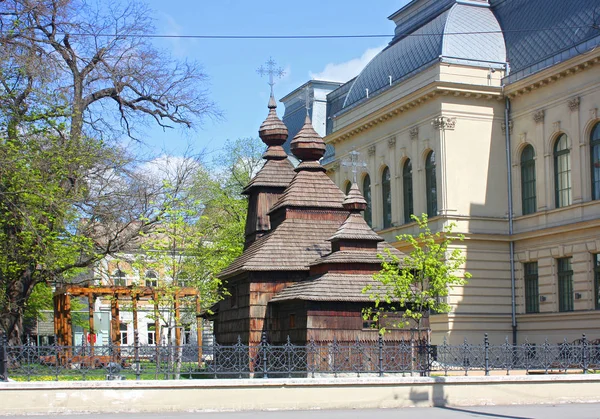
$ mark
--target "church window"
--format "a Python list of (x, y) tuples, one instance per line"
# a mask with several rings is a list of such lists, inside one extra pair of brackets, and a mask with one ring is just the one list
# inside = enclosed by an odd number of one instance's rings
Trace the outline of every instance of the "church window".
[(158, 277), (155, 271), (147, 271), (145, 275), (145, 281), (146, 287), (157, 287), (158, 285)]
[(600, 121), (593, 128), (590, 140), (591, 152), (591, 160), (592, 182), (592, 200), (600, 200)]
[(434, 151), (430, 151), (428, 155), (427, 155), (425, 168), (426, 170), (426, 187), (427, 209), (427, 214), (429, 217), (433, 217), (437, 215), (438, 208), (437, 207), (437, 198), (436, 175), (436, 166), (435, 155)]
[(389, 168), (385, 167), (382, 174), (382, 179), (383, 217), (383, 228), (387, 228), (391, 227), (392, 223), (392, 208), (391, 185), (391, 181)]
[(522, 209), (523, 215), (531, 214), (536, 212), (536, 187), (535, 164), (535, 155), (533, 147), (531, 145), (527, 145), (521, 155), (521, 175)]
[(557, 259), (558, 269), (558, 283), (559, 311), (562, 312), (573, 311), (574, 307), (573, 282), (573, 272), (571, 262), (571, 257)]
[(555, 195), (555, 204), (556, 208), (559, 208), (567, 206), (571, 204), (571, 179), (570, 156), (570, 151), (568, 147), (568, 140), (566, 135), (562, 134), (555, 143), (554, 148)]
[(407, 159), (403, 167), (403, 200), (404, 218), (404, 222), (407, 223), (411, 222), (411, 217), (414, 213), (413, 200), (412, 170), (412, 165), (410, 159)]
[(367, 203), (367, 206), (364, 212), (364, 218), (368, 225), (372, 227), (372, 213), (371, 190), (371, 184), (369, 175), (367, 173), (363, 180), (363, 194), (364, 198)]
[(531, 262), (523, 264), (524, 272), (525, 300), (525, 309), (526, 313), (539, 313), (539, 295), (538, 272), (538, 262)]

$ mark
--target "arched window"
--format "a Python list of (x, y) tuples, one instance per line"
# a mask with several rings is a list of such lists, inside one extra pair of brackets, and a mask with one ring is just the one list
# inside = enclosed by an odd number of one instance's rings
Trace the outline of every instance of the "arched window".
[(185, 271), (180, 271), (176, 276), (177, 281), (177, 285), (181, 287), (188, 287), (192, 285), (189, 274)]
[(407, 159), (403, 167), (403, 200), (404, 218), (404, 222), (407, 223), (411, 222), (411, 215), (414, 213), (413, 200), (412, 169), (412, 165), (410, 159)]
[(570, 157), (570, 152), (568, 146), (568, 140), (566, 135), (562, 134), (555, 143), (554, 148), (554, 163), (555, 185), (555, 207), (558, 208), (567, 206), (571, 204), (571, 180)]
[(592, 181), (592, 199), (596, 200), (600, 199), (600, 122), (597, 122), (592, 131), (590, 140), (591, 152), (591, 159)]
[(113, 273), (112, 278), (114, 287), (115, 286), (127, 286), (126, 275), (122, 270), (118, 269)]
[(158, 278), (157, 274), (153, 271), (147, 271), (145, 275), (145, 281), (146, 287), (157, 287), (158, 285)]
[(345, 194), (348, 195), (350, 191), (352, 184), (350, 181), (347, 181), (345, 187)]
[(522, 211), (523, 215), (531, 214), (537, 212), (536, 201), (536, 187), (535, 164), (535, 159), (534, 161), (535, 153), (533, 148), (531, 145), (527, 145), (524, 149), (521, 155), (521, 181), (522, 203)]
[(383, 228), (387, 228), (391, 227), (392, 223), (392, 208), (391, 185), (391, 181), (389, 168), (386, 166), (382, 173), (382, 184), (383, 224)]
[(367, 206), (364, 212), (364, 218), (368, 225), (372, 227), (372, 216), (371, 193), (371, 184), (369, 175), (367, 173), (363, 180), (363, 194), (364, 198), (367, 203)]
[(428, 155), (427, 155), (425, 168), (426, 172), (426, 187), (427, 209), (427, 213), (428, 217), (433, 217), (437, 215), (437, 198), (436, 175), (436, 168), (435, 155), (434, 151), (430, 151)]

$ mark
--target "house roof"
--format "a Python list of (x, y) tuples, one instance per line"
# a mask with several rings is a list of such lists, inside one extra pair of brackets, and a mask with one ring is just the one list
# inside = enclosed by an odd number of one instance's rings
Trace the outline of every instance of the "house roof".
[(374, 280), (370, 274), (349, 274), (327, 273), (301, 282), (297, 283), (286, 288), (273, 297), (271, 301), (276, 303), (286, 301), (294, 300), (355, 302), (371, 302), (369, 295), (362, 292), (365, 287), (369, 285), (375, 286), (379, 283)]
[(294, 177), (295, 174), (293, 165), (288, 158), (280, 160), (267, 160), (257, 174), (255, 175), (244, 189), (242, 193), (247, 194), (250, 189), (257, 187), (279, 187), (284, 188), (288, 186)]

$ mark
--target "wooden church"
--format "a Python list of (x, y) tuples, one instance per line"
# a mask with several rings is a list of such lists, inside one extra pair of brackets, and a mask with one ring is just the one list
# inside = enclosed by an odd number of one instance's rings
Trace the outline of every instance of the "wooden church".
[[(367, 225), (360, 213), (366, 208), (366, 203), (355, 183), (346, 196), (325, 173), (325, 169), (319, 162), (325, 151), (323, 139), (315, 132), (308, 116), (303, 127), (291, 142), (291, 151), (301, 162), (295, 169), (282, 148), (289, 132), (276, 113), (276, 102), (271, 95), (268, 116), (259, 130), (260, 137), (267, 147), (264, 166), (243, 191), (248, 197), (248, 214), (245, 232), (245, 252), (219, 275), (227, 285), (230, 295), (213, 307), (214, 333), (218, 344), (233, 344), (241, 337), (242, 342), (252, 345), (259, 344), (264, 333), (271, 344), (285, 343), (288, 337), (294, 344), (339, 342), (376, 341), (379, 333), (362, 317), (362, 309), (373, 304), (362, 291), (367, 284), (375, 284), (372, 275), (381, 269), (381, 261), (377, 255), (387, 249), (401, 257), (401, 253), (388, 244)], [(400, 341), (408, 338), (408, 331), (392, 329), (384, 338), (388, 341)]]

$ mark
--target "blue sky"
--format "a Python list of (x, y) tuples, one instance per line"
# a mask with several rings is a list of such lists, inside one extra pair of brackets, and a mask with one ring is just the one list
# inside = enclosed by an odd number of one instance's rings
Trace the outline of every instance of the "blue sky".
[[(222, 121), (207, 121), (199, 131), (188, 133), (177, 130), (163, 131), (157, 127), (147, 130), (146, 141), (155, 153), (181, 154), (190, 145), (197, 151), (215, 152), (219, 150), (227, 139), (256, 136), (259, 126), (266, 116), (269, 87), (266, 79), (256, 74), (256, 69), (271, 57), (286, 70), (286, 75), (275, 87), (276, 99), (280, 98), (311, 78), (345, 78), (365, 64), (378, 50), (389, 42), (395, 25), (386, 18), (405, 4), (409, 0), (316, 0), (271, 2), (246, 0), (148, 0), (150, 7), (155, 11), (156, 31), (161, 34), (200, 35), (310, 35), (390, 34), (389, 38), (292, 40), (229, 40), (177, 39), (161, 39), (155, 41), (159, 47), (169, 49), (176, 58), (195, 60), (202, 64), (210, 80), (210, 96), (225, 115)], [(279, 116), (283, 116), (283, 104), (278, 107)]]

